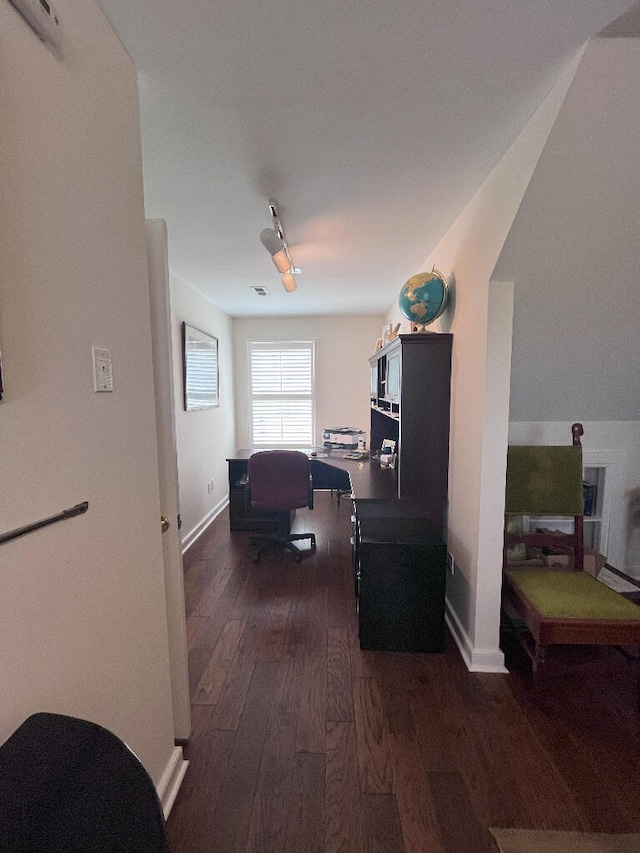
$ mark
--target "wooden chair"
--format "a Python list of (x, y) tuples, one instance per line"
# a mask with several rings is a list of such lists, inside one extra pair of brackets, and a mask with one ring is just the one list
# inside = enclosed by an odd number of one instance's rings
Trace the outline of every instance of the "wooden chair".
[[(584, 542), (583, 521), (584, 507), (582, 483), (583, 478), (581, 437), (584, 431), (580, 422), (572, 425), (573, 445), (561, 446), (512, 446), (508, 447), (505, 505), (505, 525), (503, 566), (507, 567), (515, 563), (509, 557), (509, 552), (515, 545), (522, 544), (528, 549), (532, 548), (551, 554), (565, 553), (569, 555), (572, 569), (583, 570)], [(540, 530), (525, 532), (514, 530), (513, 519), (519, 516), (546, 516), (572, 519), (573, 531), (564, 533)]]
[[(640, 644), (640, 608), (582, 570), (584, 553), (583, 534), (582, 453), (580, 438), (583, 434), (582, 424), (572, 424), (573, 443), (569, 447), (510, 447), (508, 451), (502, 604), (502, 608), (518, 639), (531, 657), (535, 683), (539, 697), (543, 695), (548, 650), (555, 646), (611, 645), (621, 649), (636, 671), (640, 665), (640, 660), (624, 648)], [(553, 555), (563, 550), (572, 557), (570, 570), (545, 566), (520, 565), (508, 561), (508, 551), (513, 545), (521, 542), (542, 550), (549, 549)], [(509, 522), (513, 515), (572, 517), (574, 524), (572, 533), (538, 532), (523, 533), (509, 530)]]

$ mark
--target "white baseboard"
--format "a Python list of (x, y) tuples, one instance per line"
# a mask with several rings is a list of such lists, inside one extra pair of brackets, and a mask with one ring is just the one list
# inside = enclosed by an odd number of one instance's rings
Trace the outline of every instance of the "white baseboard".
[(504, 664), (504, 653), (498, 648), (478, 648), (473, 646), (463, 626), (447, 599), (446, 602), (445, 619), (465, 663), (470, 672), (478, 672), (504, 673), (508, 671)]
[(188, 766), (189, 762), (184, 759), (182, 747), (176, 746), (173, 750), (170, 759), (160, 780), (157, 786), (157, 791), (162, 807), (165, 819), (169, 817), (170, 812), (185, 774)]
[(181, 545), (183, 555), (195, 542), (199, 538), (218, 515), (225, 509), (229, 502), (228, 496), (226, 496), (202, 519), (198, 525), (194, 528), (182, 539)]

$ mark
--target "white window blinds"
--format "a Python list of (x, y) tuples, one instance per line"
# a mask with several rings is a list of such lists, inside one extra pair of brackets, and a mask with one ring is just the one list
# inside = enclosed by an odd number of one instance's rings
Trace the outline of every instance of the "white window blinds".
[(313, 445), (314, 425), (314, 342), (290, 342), (249, 342), (249, 379), (251, 403), (251, 442), (253, 447), (309, 447)]

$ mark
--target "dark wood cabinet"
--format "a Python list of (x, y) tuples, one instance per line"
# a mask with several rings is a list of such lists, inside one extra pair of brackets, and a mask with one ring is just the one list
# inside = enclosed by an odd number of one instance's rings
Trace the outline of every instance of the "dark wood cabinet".
[(361, 499), (356, 493), (353, 497), (352, 534), (351, 538), (354, 570), (355, 594), (358, 595), (362, 553), (360, 549), (361, 528), (363, 524), (369, 526), (371, 522), (375, 523), (380, 521), (384, 524), (401, 519), (414, 519), (424, 523), (431, 529), (433, 522), (429, 520), (435, 516), (434, 507), (428, 500), (421, 501), (410, 499), (387, 498)]
[(370, 451), (375, 456), (386, 438), (396, 442), (396, 495), (394, 500), (360, 500), (356, 491), (354, 513), (354, 560), (356, 593), (358, 597), (360, 647), (364, 649), (415, 652), (439, 652), (443, 651), (446, 568), (445, 524), (448, 484), (452, 334), (427, 334), (399, 335), (371, 357), (371, 406)]
[(443, 522), (445, 516), (448, 484), (451, 358), (452, 348), (452, 334), (424, 333), (398, 336), (370, 358), (371, 374), (371, 404), (370, 449), (373, 454), (381, 448), (383, 440), (387, 438), (396, 442), (396, 454), (397, 497), (401, 498), (428, 499), (437, 510), (437, 521)]
[(434, 653), (443, 652), (445, 625), (444, 621), (446, 566), (446, 548), (438, 525), (424, 518), (364, 518), (358, 520), (357, 572), (359, 632), (360, 648), (370, 650)]
[[(345, 460), (343, 450), (310, 452), (314, 489), (350, 489), (354, 500), (354, 565), (361, 649), (415, 652), (439, 652), (443, 650), (446, 567), (445, 521), (447, 503), (452, 335), (428, 333), (398, 336), (371, 357), (371, 395), (370, 458), (365, 460)], [(270, 519), (252, 514), (245, 504), (246, 471), (251, 450), (242, 450), (228, 460), (229, 474), (230, 525), (232, 530), (256, 530), (270, 523)], [(396, 442), (396, 468), (383, 468), (375, 457), (385, 438)]]

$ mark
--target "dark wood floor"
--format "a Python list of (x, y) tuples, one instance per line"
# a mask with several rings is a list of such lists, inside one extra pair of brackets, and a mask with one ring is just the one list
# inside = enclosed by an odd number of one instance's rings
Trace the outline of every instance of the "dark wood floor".
[(184, 558), (192, 691), (193, 733), (185, 753), (191, 763), (167, 824), (172, 853), (457, 853), (488, 853), (495, 850), (487, 827), (520, 827), (608, 832), (640, 831), (640, 741), (636, 686), (628, 663), (614, 650), (574, 652), (553, 678), (544, 707), (535, 704), (527, 659), (506, 641), (510, 674), (469, 674), (451, 638), (442, 656), (359, 651), (349, 539), (350, 502), (344, 498), (339, 506), (322, 492), (311, 512), (301, 511), (296, 522), (317, 533), (318, 552), (298, 566), (290, 555), (273, 555), (253, 564), (247, 533), (229, 533), (227, 513), (219, 517)]

